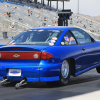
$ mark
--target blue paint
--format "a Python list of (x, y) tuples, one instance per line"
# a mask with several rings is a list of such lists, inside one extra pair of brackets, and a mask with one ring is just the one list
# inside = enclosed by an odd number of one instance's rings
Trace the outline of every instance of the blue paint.
[(3, 77), (0, 77), (0, 80), (3, 80)]
[(59, 81), (59, 76), (54, 76), (56, 77), (46, 77), (34, 78), (27, 78), (27, 81), (30, 82), (44, 82), (55, 81)]
[[(65, 59), (72, 58), (75, 60), (75, 76), (79, 75), (89, 70), (97, 67), (100, 66), (100, 41), (95, 41), (94, 43), (78, 45), (79, 44), (74, 45), (70, 45), (62, 46), (60, 44), (62, 40), (62, 39), (66, 33), (67, 32), (71, 29), (74, 29), (74, 27), (47, 27), (43, 28), (34, 28), (37, 29), (54, 29), (61, 30), (63, 31), (56, 43), (55, 46), (39, 45), (16, 45), (4, 46), (0, 47), (0, 51), (16, 51), (16, 50), (11, 48), (17, 48), (15, 47), (22, 48), (17, 50), (17, 51), (26, 51), (31, 52), (29, 51), (46, 52), (51, 53), (53, 56), (53, 58), (45, 60), (14, 60), (4, 59), (0, 59), (0, 77), (5, 77), (6, 75), (8, 79), (12, 81), (20, 81), (24, 78), (27, 78), (27, 81), (30, 82), (42, 82), (55, 81), (59, 81), (60, 70), (61, 68), (62, 63)], [(21, 77), (14, 77), (8, 76), (9, 69), (21, 69), (22, 71), (22, 73)], [(87, 49), (84, 51), (82, 51), (83, 46), (85, 48)]]
[(75, 76), (77, 76), (85, 72), (89, 71), (89, 70), (100, 66), (100, 64), (99, 64), (92, 66), (80, 71), (76, 73), (75, 72)]
[(27, 81), (30, 82), (39, 82), (39, 78), (27, 78)]
[(0, 44), (0, 47), (5, 46), (5, 44)]
[(54, 76), (56, 77), (45, 77), (41, 78), (40, 76), (40, 82), (44, 82), (55, 81), (59, 81), (59, 76)]

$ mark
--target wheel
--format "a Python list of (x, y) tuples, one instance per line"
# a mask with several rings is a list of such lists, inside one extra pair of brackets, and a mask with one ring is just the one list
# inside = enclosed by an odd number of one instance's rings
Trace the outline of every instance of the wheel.
[(100, 67), (97, 67), (96, 70), (99, 74), (100, 72)]
[(71, 71), (71, 67), (70, 62), (69, 60), (64, 60), (61, 67), (60, 75), (60, 79), (59, 83), (62, 85), (66, 85), (69, 81)]
[(61, 67), (60, 74), (60, 81), (47, 82), (48, 85), (53, 86), (66, 85), (68, 82), (70, 77), (71, 69), (70, 61), (66, 60), (64, 60)]

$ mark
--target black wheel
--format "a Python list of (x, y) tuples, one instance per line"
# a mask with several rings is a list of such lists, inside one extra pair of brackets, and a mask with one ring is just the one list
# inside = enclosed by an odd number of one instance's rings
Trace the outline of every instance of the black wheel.
[(60, 76), (60, 82), (59, 80), (60, 85), (66, 85), (69, 81), (70, 77), (71, 69), (70, 61), (66, 60), (64, 60), (61, 67)]
[(97, 67), (96, 70), (99, 74), (100, 72), (100, 67)]

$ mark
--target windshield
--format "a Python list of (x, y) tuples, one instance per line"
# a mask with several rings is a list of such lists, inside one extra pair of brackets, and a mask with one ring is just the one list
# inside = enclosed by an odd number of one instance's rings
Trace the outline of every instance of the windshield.
[(44, 30), (40, 29), (42, 30), (38, 29), (39, 30), (29, 30), (26, 32), (21, 33), (21, 34), (16, 37), (10, 42), (6, 45), (48, 45), (52, 46), (55, 45), (55, 44), (57, 41), (59, 37), (63, 31), (61, 30), (55, 30), (49, 29), (51, 30), (47, 29), (42, 29)]

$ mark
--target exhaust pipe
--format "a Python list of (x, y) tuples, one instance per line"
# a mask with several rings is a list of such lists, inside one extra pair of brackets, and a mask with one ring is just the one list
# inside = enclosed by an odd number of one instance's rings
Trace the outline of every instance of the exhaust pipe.
[(0, 82), (0, 85), (3, 85), (9, 83), (11, 82), (7, 80), (9, 79), (2, 79), (4, 80)]
[(26, 79), (23, 79), (21, 82), (16, 84), (15, 87), (17, 89), (24, 85), (28, 84), (27, 83)]

